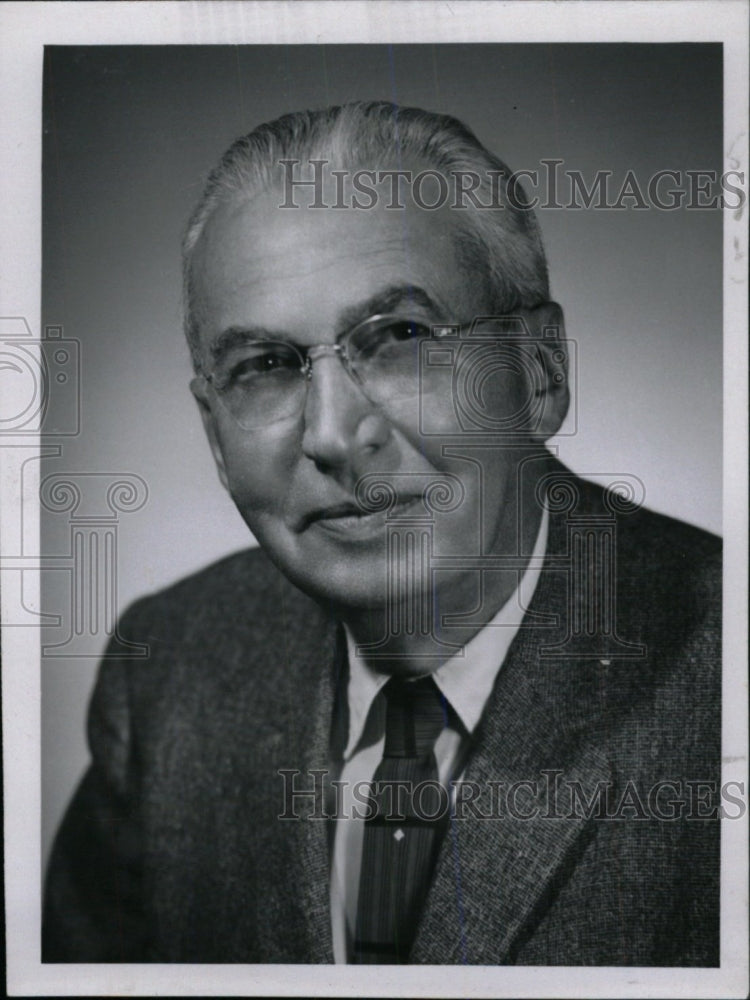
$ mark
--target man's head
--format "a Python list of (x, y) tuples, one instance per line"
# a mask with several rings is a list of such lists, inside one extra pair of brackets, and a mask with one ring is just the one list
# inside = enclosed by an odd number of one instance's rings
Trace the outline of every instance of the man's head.
[[(316, 111), (296, 112), (264, 124), (234, 142), (212, 172), (186, 230), (183, 245), (186, 333), (195, 360), (200, 321), (195, 311), (192, 271), (192, 254), (206, 223), (220, 205), (264, 190), (275, 189), (282, 205), (285, 198), (283, 182), (290, 168), (279, 166), (285, 161), (298, 160), (300, 170), (315, 160), (327, 160), (331, 170), (404, 170), (408, 163), (433, 170), (445, 177), (461, 178), (452, 183), (447, 204), (457, 203), (455, 235), (457, 255), (476, 287), (482, 286), (490, 299), (491, 312), (500, 314), (546, 302), (549, 298), (546, 258), (534, 213), (519, 207), (519, 199), (507, 191), (511, 172), (502, 160), (484, 148), (468, 128), (453, 117), (381, 102), (355, 102)], [(390, 200), (391, 184), (380, 192), (380, 201)], [(480, 208), (476, 205), (501, 207)]]
[[(221, 476), (253, 533), (281, 569), (300, 587), (340, 608), (382, 605), (386, 586), (385, 515), (359, 516), (357, 487), (367, 476), (388, 479), (408, 514), (430, 480), (460, 482), (463, 495), (457, 509), (434, 515), (434, 555), (456, 558), (517, 550), (519, 466), (560, 426), (568, 396), (541, 329), (562, 323), (558, 308), (548, 302), (546, 265), (535, 219), (506, 197), (507, 168), (454, 119), (375, 102), (291, 115), (263, 126), (233, 145), (214, 172), (186, 233), (184, 248), (186, 326), (197, 374), (193, 384)], [(469, 326), (475, 317), (510, 313), (523, 316), (535, 344), (536, 364), (490, 362), (478, 398), (513, 435), (488, 450), (460, 455), (455, 448), (464, 441), (451, 400), (451, 366), (420, 381), (417, 341), (437, 324)], [(382, 370), (371, 362), (369, 317), (391, 315), (400, 330), (416, 331), (411, 379), (401, 378), (399, 391), (383, 388)], [(449, 199), (433, 210), (406, 188), (393, 209), (393, 171), (436, 171), (454, 186)], [(326, 160), (323, 197), (312, 187), (294, 191), (297, 208), (289, 207), (288, 160), (302, 169), (312, 161)], [(302, 362), (311, 346), (307, 369), (291, 389), (279, 380), (296, 349)], [(363, 209), (353, 177), (360, 170), (372, 172), (370, 206)], [(262, 374), (271, 403), (237, 403)], [(459, 570), (444, 575), (454, 592), (465, 583), (470, 603), (468, 576)], [(542, 398), (533, 421), (526, 419), (530, 394)], [(345, 368), (335, 343), (359, 360)], [(230, 376), (240, 387), (232, 396), (226, 387)], [(475, 196), (457, 199), (458, 184)], [(404, 333), (376, 334), (403, 341)], [(292, 402), (279, 405), (283, 391)]]

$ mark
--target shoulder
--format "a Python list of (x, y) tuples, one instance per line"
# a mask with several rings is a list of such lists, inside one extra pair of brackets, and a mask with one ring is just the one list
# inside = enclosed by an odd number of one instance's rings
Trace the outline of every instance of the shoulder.
[(241, 712), (245, 721), (264, 704), (278, 678), (278, 661), (316, 639), (329, 626), (325, 611), (288, 581), (260, 549), (236, 553), (133, 603), (123, 614), (100, 666), (89, 715), (89, 735), (93, 748), (116, 731), (122, 754), (133, 739), (151, 751), (179, 732), (198, 731), (215, 718), (236, 719)]
[(722, 540), (710, 532), (647, 508), (614, 500), (596, 485), (584, 483), (581, 488), (587, 492), (592, 510), (609, 511), (610, 546), (608, 559), (601, 555), (595, 562), (596, 592), (610, 606), (613, 631), (635, 658), (621, 661), (630, 664), (615, 683), (622, 697), (615, 700), (636, 710), (646, 698), (661, 706), (655, 730), (667, 730), (666, 717), (673, 711), (680, 720), (693, 717), (694, 734), (685, 738), (714, 742), (718, 735), (717, 721), (720, 717), (722, 621)]
[(717, 536), (693, 525), (627, 501), (622, 496), (578, 476), (558, 465), (549, 478), (547, 501), (550, 512), (550, 549), (569, 581), (572, 604), (584, 618), (575, 618), (570, 627), (593, 618), (604, 631), (610, 630), (630, 648), (648, 653), (640, 666), (632, 665), (633, 681), (647, 682), (643, 672), (653, 671), (651, 680), (677, 670), (685, 684), (696, 673), (704, 684), (717, 675), (721, 665), (722, 603), (722, 541)]
[(650, 605), (653, 611), (659, 608), (679, 609), (678, 619), (698, 621), (709, 618), (717, 622), (720, 614), (722, 577), (722, 539), (706, 530), (644, 507), (623, 510), (616, 519), (615, 556), (617, 560), (617, 578), (623, 600), (637, 593), (644, 605)]
[(236, 552), (200, 569), (189, 575), (146, 597), (145, 600), (158, 602), (163, 608), (184, 606), (185, 601), (191, 602), (208, 594), (232, 593), (239, 589), (256, 591), (261, 595), (269, 578), (278, 574), (278, 570), (272, 564), (262, 549), (255, 547)]
[(152, 691), (165, 685), (195, 684), (202, 689), (215, 680), (227, 679), (235, 669), (252, 670), (262, 651), (272, 646), (280, 634), (304, 628), (320, 613), (320, 609), (285, 578), (262, 551), (256, 548), (244, 550), (220, 560), (156, 592), (138, 599), (122, 613), (101, 665), (99, 674), (100, 688), (107, 693), (118, 687), (126, 699), (125, 689)]
[(708, 531), (668, 515), (656, 512), (646, 507), (638, 507), (624, 504), (618, 520), (618, 540), (625, 549), (641, 552), (645, 561), (657, 562), (665, 567), (684, 568), (710, 574), (721, 564), (722, 548), (722, 538)]
[(631, 502), (611, 490), (571, 474), (577, 486), (577, 503), (569, 523), (585, 522), (589, 514), (598, 528), (608, 533), (612, 540), (617, 576), (624, 583), (632, 579), (640, 586), (647, 585), (658, 590), (676, 587), (684, 594), (691, 589), (704, 598), (720, 596), (722, 552), (723, 543), (720, 537), (699, 527)]
[(253, 548), (232, 554), (173, 583), (161, 590), (141, 597), (125, 610), (120, 620), (120, 633), (127, 639), (148, 629), (152, 639), (166, 639), (173, 641), (186, 632), (194, 632), (203, 622), (208, 626), (219, 621), (231, 621), (241, 614), (243, 618), (267, 615), (277, 608), (281, 593), (291, 587), (261, 549)]
[[(550, 659), (555, 668), (544, 675), (555, 720), (576, 733), (591, 725), (599, 742), (626, 776), (642, 775), (655, 780), (661, 774), (693, 777), (716, 776), (720, 753), (722, 669), (721, 539), (705, 530), (616, 497), (596, 484), (569, 474), (565, 508), (554, 514), (554, 495), (550, 499), (550, 521), (565, 600), (558, 604), (565, 631), (562, 659)], [(560, 686), (561, 665), (570, 684)], [(563, 490), (557, 499), (563, 507)]]

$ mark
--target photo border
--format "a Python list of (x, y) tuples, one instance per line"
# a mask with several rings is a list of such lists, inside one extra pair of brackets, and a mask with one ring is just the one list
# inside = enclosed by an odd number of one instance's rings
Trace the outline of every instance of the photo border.
[[(0, 316), (22, 316), (36, 338), (40, 331), (42, 53), (44, 45), (245, 44), (401, 42), (632, 42), (716, 41), (724, 43), (724, 168), (748, 171), (748, 6), (743, 3), (691, 0), (651, 3), (587, 0), (568, 2), (384, 2), (182, 2), (160, 2), (5, 3), (0, 9), (2, 133), (3, 221), (3, 282), (0, 292)], [(746, 996), (748, 987), (748, 817), (722, 824), (721, 965), (720, 969), (535, 967), (379, 967), (377, 976), (364, 977), (355, 966), (259, 965), (57, 965), (40, 963), (39, 935), (41, 906), (39, 634), (24, 628), (3, 631), (3, 717), (7, 987), (8, 995), (258, 995), (531, 997)], [(724, 539), (724, 696), (722, 781), (747, 781), (747, 709), (745, 691), (747, 655), (747, 199), (740, 210), (724, 209)], [(0, 468), (0, 510), (21, 506), (26, 524), (38, 525), (38, 476), (25, 479), (25, 496), (3, 462)], [(29, 607), (39, 608), (39, 580), (23, 591)], [(8, 518), (0, 524), (0, 543), (8, 543)]]

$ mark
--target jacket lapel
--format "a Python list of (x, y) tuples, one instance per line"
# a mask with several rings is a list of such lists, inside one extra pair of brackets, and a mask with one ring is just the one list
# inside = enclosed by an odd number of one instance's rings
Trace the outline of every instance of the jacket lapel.
[[(545, 657), (542, 649), (562, 640), (569, 617), (569, 585), (566, 561), (566, 523), (563, 514), (551, 515), (547, 557), (526, 621), (543, 624), (523, 625), (511, 646), (477, 731), (462, 781), (475, 783), (479, 796), (473, 809), (458, 810), (447, 832), (412, 954), (414, 963), (455, 964), (513, 964), (516, 954), (541, 918), (594, 830), (583, 810), (571, 810), (567, 782), (580, 782), (588, 799), (599, 783), (609, 781), (610, 768), (595, 733), (601, 714), (601, 687), (597, 680), (598, 661)], [(557, 780), (554, 771), (559, 773), (559, 796), (547, 794)]]

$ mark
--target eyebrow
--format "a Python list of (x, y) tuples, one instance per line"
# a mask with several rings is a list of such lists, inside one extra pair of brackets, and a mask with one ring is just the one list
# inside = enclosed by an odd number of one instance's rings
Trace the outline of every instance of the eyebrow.
[[(425, 290), (418, 286), (405, 284), (387, 286), (363, 302), (346, 308), (340, 313), (336, 325), (337, 337), (370, 317), (381, 314), (386, 314), (406, 304), (423, 309), (436, 316), (442, 315), (443, 310)], [(293, 342), (286, 332), (270, 330), (266, 327), (235, 325), (227, 328), (216, 337), (209, 348), (211, 357), (215, 361), (220, 359), (235, 347), (257, 340), (269, 340)]]
[(247, 327), (241, 326), (231, 326), (220, 333), (210, 345), (209, 352), (214, 361), (219, 360), (234, 348), (250, 342), (262, 340), (268, 340), (283, 341), (289, 339), (282, 334), (262, 327)]
[(338, 325), (339, 333), (344, 332), (374, 315), (389, 313), (405, 304), (419, 307), (437, 316), (442, 313), (442, 309), (424, 289), (418, 286), (405, 284), (388, 286), (375, 294), (363, 303), (344, 309), (340, 315)]

